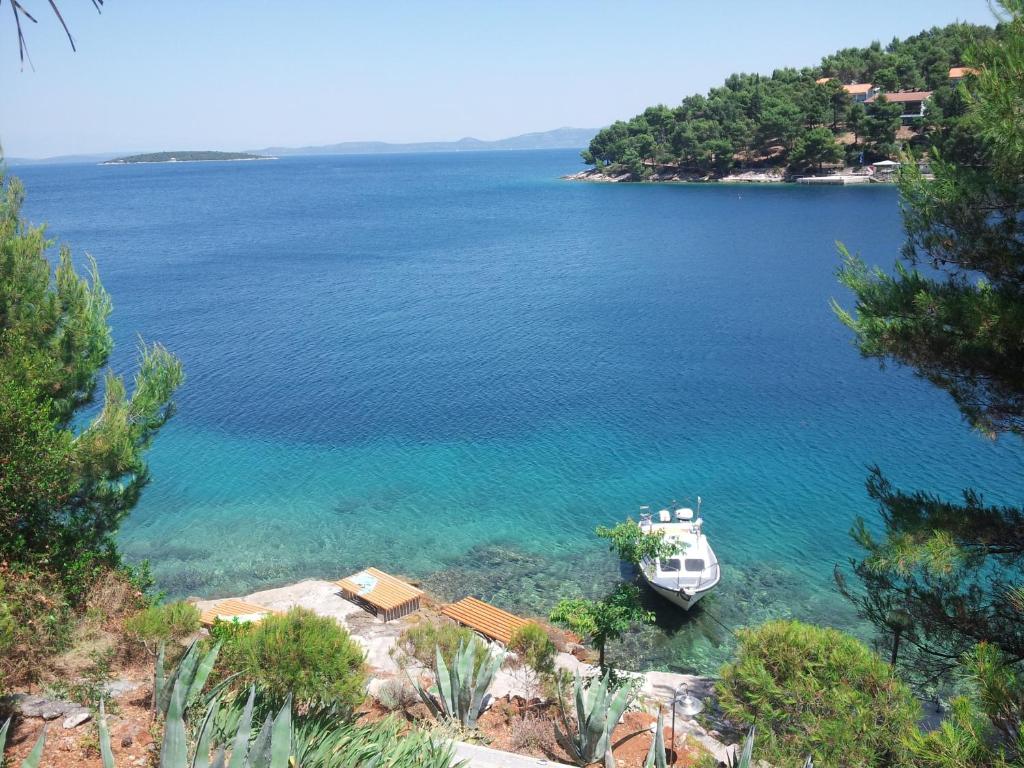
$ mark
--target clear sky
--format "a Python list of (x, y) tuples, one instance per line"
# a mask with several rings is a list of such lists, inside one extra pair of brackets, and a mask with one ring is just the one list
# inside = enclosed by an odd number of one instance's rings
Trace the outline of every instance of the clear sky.
[(22, 0), (40, 21), (25, 30), (35, 70), (19, 70), (14, 25), (9, 13), (0, 14), (0, 141), (7, 157), (39, 157), (61, 154), (182, 149), (244, 150), (274, 145), (299, 146), (353, 140), (415, 141), (456, 139), (465, 136), (493, 139), (563, 126), (597, 128), (658, 102), (674, 104), (687, 94), (704, 91), (734, 71), (769, 72), (776, 67), (813, 65), (834, 49), (905, 36), (956, 20), (992, 23), (986, 0), (878, 0), (720, 1), (438, 0), (264, 2), (260, 0), (108, 0), (99, 16), (87, 0), (60, 0), (79, 48), (73, 54), (44, 0)]

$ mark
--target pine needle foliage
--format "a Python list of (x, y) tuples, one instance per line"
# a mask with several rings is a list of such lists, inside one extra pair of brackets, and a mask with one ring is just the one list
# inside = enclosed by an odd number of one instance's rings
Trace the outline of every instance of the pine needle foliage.
[(758, 726), (754, 755), (774, 765), (802, 765), (809, 754), (819, 768), (911, 766), (911, 756), (905, 741), (915, 732), (920, 709), (909, 689), (893, 673), (891, 668), (861, 642), (834, 629), (812, 626), (793, 621), (774, 621), (753, 629), (740, 630), (736, 658), (722, 669), (717, 691), (723, 712), (731, 720), (745, 726)]
[[(899, 180), (907, 240), (892, 272), (870, 267), (844, 250), (839, 279), (855, 296), (852, 310), (835, 305), (838, 316), (853, 332), (862, 355), (906, 367), (949, 394), (968, 423), (983, 435), (1017, 440), (1024, 436), (1024, 37), (1024, 0), (1002, 0), (999, 4), (1000, 33), (970, 46), (964, 58), (977, 72), (959, 85), (958, 95), (964, 106), (955, 137), (932, 154), (933, 181), (925, 177), (915, 163), (906, 164)], [(1024, 512), (1018, 507), (987, 504), (979, 491), (965, 490), (961, 500), (951, 501), (928, 492), (896, 490), (876, 467), (867, 481), (868, 495), (877, 503), (885, 531), (880, 537), (862, 520), (852, 533), (866, 554), (851, 565), (863, 588), (857, 589), (838, 571), (840, 588), (875, 625), (902, 671), (917, 683), (931, 686), (955, 674), (962, 658), (981, 642), (995, 647), (1011, 665), (1024, 662), (1024, 627), (1019, 610), (1024, 576)]]
[[(61, 248), (55, 268), (46, 257), (51, 244), (42, 227), (31, 227), (20, 214), (25, 192), (19, 180), (0, 176), (0, 416), (5, 426), (0, 436), (0, 554), (6, 561), (39, 563), (63, 573), (76, 574), (89, 559), (117, 560), (114, 536), (121, 521), (135, 505), (150, 477), (144, 456), (160, 429), (174, 413), (173, 394), (183, 381), (182, 364), (161, 346), (140, 343), (138, 365), (132, 386), (112, 372), (101, 373), (114, 346), (108, 320), (113, 306), (91, 258), (85, 274), (78, 273), (68, 248)], [(91, 407), (98, 396), (99, 408)]]
[(218, 666), (225, 673), (237, 675), (237, 683), (247, 686), (253, 684), (259, 686), (264, 696), (278, 705), (289, 695), (300, 705), (336, 705), (343, 710), (356, 708), (365, 697), (366, 672), (363, 649), (333, 618), (320, 616), (303, 608), (294, 608), (286, 614), (269, 616), (245, 631), (236, 633), (225, 641)]

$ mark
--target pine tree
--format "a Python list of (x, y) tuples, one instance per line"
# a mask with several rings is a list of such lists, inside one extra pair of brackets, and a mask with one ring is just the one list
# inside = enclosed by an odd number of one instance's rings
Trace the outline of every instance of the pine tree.
[[(1018, 440), (1024, 433), (1024, 119), (1024, 0), (1002, 0), (1006, 33), (976, 46), (968, 62), (981, 71), (966, 91), (968, 109), (960, 124), (972, 145), (968, 151), (960, 139), (955, 159), (933, 157), (934, 182), (925, 179), (914, 163), (907, 166), (900, 179), (907, 241), (893, 275), (871, 269), (847, 254), (839, 277), (857, 297), (854, 312), (835, 309), (853, 331), (862, 354), (908, 367), (950, 394), (969, 424), (991, 437)], [(926, 678), (955, 670), (966, 657), (977, 670), (981, 652), (989, 670), (1002, 670), (1003, 686), (990, 680), (985, 690), (1012, 699), (1010, 680), (1024, 660), (1024, 625), (1020, 611), (1021, 588), (1024, 583), (1024, 512), (1019, 508), (986, 504), (979, 492), (966, 491), (958, 504), (927, 492), (900, 492), (875, 468), (868, 482), (869, 495), (878, 503), (885, 529), (885, 537), (877, 538), (861, 520), (854, 535), (867, 554), (853, 565), (865, 588), (857, 593), (840, 578), (841, 587), (892, 642), (893, 656), (902, 642), (906, 669)], [(985, 746), (987, 757), (957, 765), (985, 765), (1001, 749), (1007, 761), (1020, 760), (1020, 709), (1014, 715), (994, 723)]]
[[(110, 373), (100, 376), (114, 345), (107, 321), (112, 306), (93, 263), (87, 278), (76, 273), (69, 250), (62, 249), (55, 270), (45, 256), (50, 244), (42, 227), (29, 227), (20, 215), (24, 192), (19, 180), (0, 177), (0, 556), (7, 560), (49, 564), (66, 575), (97, 557), (117, 558), (113, 537), (121, 520), (135, 505), (149, 477), (143, 454), (173, 411), (172, 394), (184, 379), (180, 362), (159, 345), (142, 346), (133, 388), (129, 391), (123, 378)], [(89, 410), (100, 391), (103, 406)]]

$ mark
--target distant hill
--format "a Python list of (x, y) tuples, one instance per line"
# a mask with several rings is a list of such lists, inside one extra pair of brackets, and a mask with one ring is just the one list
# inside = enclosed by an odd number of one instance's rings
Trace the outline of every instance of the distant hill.
[[(271, 147), (252, 151), (248, 153), (201, 153), (206, 154), (238, 155), (245, 154), (282, 156), (348, 154), (373, 154), (430, 152), (559, 149), (582, 149), (588, 146), (592, 138), (598, 133), (598, 129), (583, 129), (564, 127), (548, 131), (529, 133), (492, 141), (485, 141), (469, 137), (454, 141), (408, 143), (364, 142), (349, 142), (327, 145), (300, 147)], [(38, 159), (20, 158), (6, 158), (8, 165), (50, 164), (94, 162), (166, 162), (170, 160), (137, 159), (171, 154), (180, 162), (184, 155), (199, 154), (192, 152), (168, 153), (164, 152), (112, 158), (116, 153), (104, 153), (58, 156)], [(223, 157), (215, 159), (233, 159)]]
[(298, 148), (272, 147), (256, 151), (282, 156), (295, 155), (351, 154), (370, 154), (467, 151), (553, 149), (581, 149), (587, 146), (598, 129), (582, 129), (565, 127), (549, 131), (529, 133), (499, 140), (487, 141), (469, 137), (453, 141), (405, 143), (369, 142), (346, 142), (329, 145), (311, 146)]
[(239, 152), (201, 151), (172, 151), (126, 156), (104, 161), (102, 164), (168, 163), (183, 162), (226, 161), (249, 160), (261, 160), (276, 159), (271, 156)]

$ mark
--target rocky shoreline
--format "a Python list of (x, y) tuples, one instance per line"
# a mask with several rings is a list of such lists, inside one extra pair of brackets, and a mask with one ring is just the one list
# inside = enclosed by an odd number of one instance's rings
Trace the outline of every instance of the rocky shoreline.
[(585, 181), (597, 183), (647, 182), (668, 183), (717, 183), (772, 184), (793, 182), (796, 178), (782, 169), (754, 170), (741, 171), (724, 176), (691, 172), (666, 170), (654, 173), (647, 178), (638, 179), (633, 173), (607, 174), (596, 169), (588, 169), (576, 173), (563, 175), (561, 179), (572, 181)]

